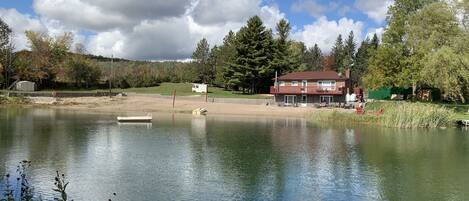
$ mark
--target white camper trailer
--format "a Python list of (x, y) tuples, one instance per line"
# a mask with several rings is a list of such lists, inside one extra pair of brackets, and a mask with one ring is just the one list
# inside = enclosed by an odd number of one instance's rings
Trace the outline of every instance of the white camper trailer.
[(194, 83), (192, 86), (192, 92), (203, 93), (207, 93), (208, 85), (206, 84), (200, 84)]

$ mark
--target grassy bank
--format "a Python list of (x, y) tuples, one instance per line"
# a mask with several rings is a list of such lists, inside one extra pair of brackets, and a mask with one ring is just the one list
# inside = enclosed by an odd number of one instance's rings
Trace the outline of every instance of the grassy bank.
[[(150, 94), (172, 95), (173, 91), (176, 90), (177, 96), (182, 96), (203, 95), (199, 93), (192, 92), (192, 84), (188, 83), (163, 83), (159, 86), (154, 87), (138, 88), (130, 88), (122, 90), (125, 92), (132, 92)], [(222, 88), (216, 87), (208, 87), (208, 96), (212, 98), (237, 98), (260, 99), (265, 99), (270, 97), (262, 95), (254, 94), (244, 94), (239, 92), (231, 91), (227, 91)]]
[(0, 96), (0, 105), (5, 104), (3, 105), (10, 104), (26, 104), (31, 103), (29, 99), (28, 98), (20, 97), (8, 97)]
[[(317, 111), (310, 115), (309, 120), (317, 122), (335, 122), (348, 123), (371, 124), (389, 127), (406, 128), (434, 128), (451, 126), (456, 123), (457, 119), (456, 112), (452, 109), (441, 105), (421, 103), (397, 102), (377, 102), (367, 104), (364, 115), (358, 115), (354, 113), (348, 113), (335, 110), (329, 110)], [(377, 114), (377, 112), (382, 109), (385, 113)]]

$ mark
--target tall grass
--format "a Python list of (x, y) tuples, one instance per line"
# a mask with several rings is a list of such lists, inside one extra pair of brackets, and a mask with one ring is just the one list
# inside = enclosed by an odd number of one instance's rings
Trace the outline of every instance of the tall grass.
[[(349, 123), (372, 124), (389, 127), (408, 128), (432, 128), (445, 127), (455, 123), (453, 118), (455, 114), (453, 110), (442, 106), (432, 104), (420, 103), (398, 102), (381, 102), (377, 103), (370, 103), (366, 106), (364, 115), (358, 115), (354, 113), (336, 110), (322, 110), (316, 111), (309, 116), (311, 121), (321, 122), (342, 123), (340, 124)], [(375, 111), (379, 110), (384, 109), (384, 113), (377, 115)]]
[(420, 103), (416, 103), (398, 102), (396, 103), (391, 103), (383, 105), (384, 113), (380, 118), (381, 124), (387, 126), (391, 127), (408, 128), (432, 128), (443, 127), (447, 126), (451, 123), (454, 115), (454, 111), (442, 106), (430, 104)]

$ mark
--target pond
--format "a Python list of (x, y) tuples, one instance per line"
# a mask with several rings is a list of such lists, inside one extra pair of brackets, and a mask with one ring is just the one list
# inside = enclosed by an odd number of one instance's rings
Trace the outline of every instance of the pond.
[[(70, 182), (68, 190), (70, 198), (78, 200), (288, 200), (469, 200), (469, 131), (458, 129), (415, 130), (336, 126), (311, 124), (303, 119), (285, 118), (218, 116), (195, 117), (185, 114), (158, 114), (152, 124), (118, 124), (115, 120), (115, 115), (45, 109), (34, 109), (2, 108), (0, 112), (0, 175), (14, 174), (19, 161), (31, 159), (32, 165), (27, 172), (37, 194), (49, 200), (55, 195), (52, 191), (56, 169), (64, 173)], [(5, 182), (1, 180), (0, 186), (3, 190)]]

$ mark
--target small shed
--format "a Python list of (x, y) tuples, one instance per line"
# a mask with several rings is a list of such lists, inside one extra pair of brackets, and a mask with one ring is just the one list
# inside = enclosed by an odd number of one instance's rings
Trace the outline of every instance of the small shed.
[(194, 83), (192, 86), (192, 92), (203, 93), (207, 93), (208, 85), (206, 84), (200, 84)]
[(16, 83), (15, 88), (18, 91), (29, 91), (27, 92), (35, 91), (36, 87), (36, 84), (34, 82), (26, 81), (20, 81)]

